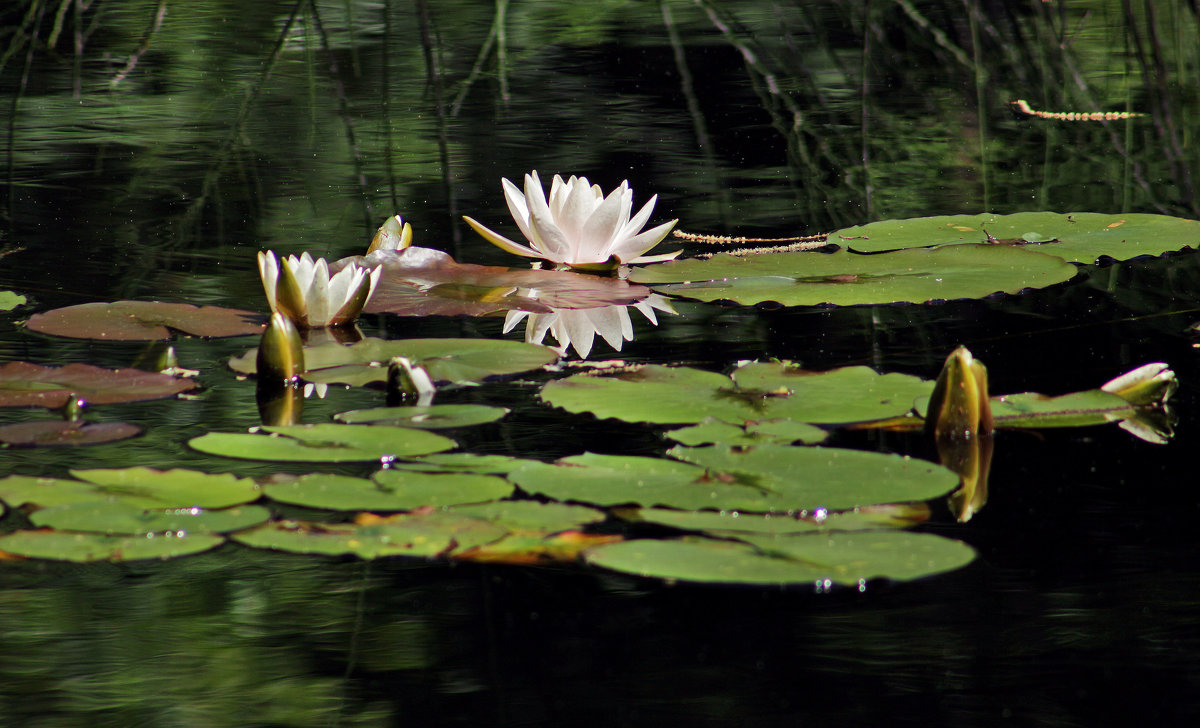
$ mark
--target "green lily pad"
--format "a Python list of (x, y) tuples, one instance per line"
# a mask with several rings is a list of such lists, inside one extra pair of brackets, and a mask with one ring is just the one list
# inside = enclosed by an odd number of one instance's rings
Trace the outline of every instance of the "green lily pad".
[(114, 498), (93, 484), (65, 478), (51, 478), (23, 475), (11, 475), (0, 480), (0, 498), (11, 508), (26, 506), (42, 508), (66, 505), (81, 501), (94, 501)]
[(483, 502), (506, 497), (512, 493), (514, 487), (502, 478), (488, 475), (453, 473), (437, 474), (389, 470), (377, 472), (369, 479), (319, 473), (300, 476), (278, 476), (264, 488), (267, 496), (276, 501), (315, 508), (349, 511), (404, 511), (426, 506), (440, 507), (458, 504)]
[(1014, 294), (1029, 288), (1041, 288), (1074, 278), (1078, 270), (1058, 257), (1022, 248), (999, 245), (956, 245), (933, 249), (912, 249), (876, 255), (861, 255), (845, 251), (832, 253), (796, 252), (740, 256), (721, 254), (706, 260), (692, 259), (639, 268), (630, 276), (639, 282), (653, 284), (656, 291), (706, 301), (728, 300), (747, 305), (769, 302), (792, 306), (917, 303), (966, 298), (979, 298), (1000, 292)]
[(291, 521), (272, 522), (254, 529), (233, 534), (231, 538), (247, 546), (298, 553), (333, 555), (353, 555), (366, 559), (394, 556), (436, 557), (449, 555), (452, 551), (466, 549), (499, 539), (508, 533), (506, 529), (475, 518), (435, 512), (418, 514), (402, 514), (387, 518), (369, 517), (352, 524), (314, 524)]
[(713, 535), (734, 537), (738, 533), (774, 534), (869, 530), (884, 528), (907, 528), (926, 521), (930, 513), (929, 507), (921, 502), (872, 506), (839, 512), (828, 512), (822, 508), (813, 513), (795, 514), (763, 514), (743, 513), (735, 510), (719, 511), (686, 511), (662, 509), (636, 509), (620, 514), (627, 520), (660, 524), (683, 530), (700, 531)]
[(528, 500), (514, 501), (501, 501), (471, 505), (455, 506), (449, 509), (450, 513), (474, 517), (499, 525), (511, 531), (529, 531), (547, 534), (581, 528), (585, 525), (605, 520), (606, 513), (590, 507), (557, 503), (544, 503)]
[[(405, 356), (414, 364), (423, 367), (435, 381), (464, 382), (478, 382), (492, 376), (507, 375), (537, 369), (558, 359), (558, 353), (547, 347), (506, 340), (472, 339), (418, 339), (387, 341), (375, 338), (368, 338), (348, 345), (331, 342), (304, 348), (304, 359), (308, 371), (303, 376), (306, 381), (347, 384), (353, 386), (386, 381), (388, 361), (395, 357)], [(240, 373), (255, 374), (257, 349), (252, 350), (230, 360), (229, 366)]]
[(697, 582), (737, 584), (810, 584), (820, 591), (826, 590), (833, 584), (864, 586), (867, 580), (875, 578), (909, 580), (957, 569), (973, 561), (974, 551), (963, 543), (935, 535), (902, 531), (764, 536), (746, 535), (744, 543), (694, 538), (675, 540), (636, 539), (598, 547), (586, 552), (587, 561), (597, 566), (641, 576)]
[(261, 433), (209, 433), (189, 440), (189, 445), (200, 452), (234, 458), (296, 462), (334, 462), (383, 461), (446, 450), (455, 447), (454, 441), (431, 432), (399, 427), (329, 424), (263, 427)]
[(197, 508), (146, 509), (125, 501), (85, 501), (39, 510), (31, 515), (30, 520), (35, 526), (52, 528), (62, 531), (88, 532), (112, 535), (136, 535), (173, 533), (177, 536), (198, 533), (223, 533), (248, 528), (266, 522), (270, 517), (270, 511), (260, 506), (251, 505), (217, 510)]
[(190, 304), (149, 301), (118, 301), (111, 303), (88, 303), (53, 310), (31, 316), (26, 325), (31, 330), (47, 334), (75, 338), (126, 341), (138, 341), (170, 339), (176, 331), (203, 337), (222, 337), (255, 334), (261, 334), (264, 329), (266, 317), (253, 312), (210, 306), (195, 306)]
[(455, 472), (505, 475), (532, 460), (498, 455), (485, 455), (470, 453), (439, 453), (391, 463), (390, 468), (394, 470), (410, 470), (422, 472)]
[(0, 406), (10, 406), (58, 408), (64, 406), (73, 396), (93, 405), (159, 399), (195, 389), (195, 383), (169, 375), (126, 368), (113, 370), (84, 364), (71, 364), (61, 367), (49, 367), (21, 361), (15, 361), (0, 365)]
[(147, 508), (223, 508), (248, 503), (259, 498), (261, 493), (256, 483), (250, 478), (241, 478), (229, 473), (215, 474), (183, 469), (164, 470), (142, 467), (120, 469), (70, 470), (73, 476), (92, 485), (98, 498), (115, 497), (126, 503)]
[(79, 421), (60, 420), (44, 420), (16, 423), (0, 426), (0, 443), (15, 447), (64, 447), (100, 444), (118, 441), (137, 436), (142, 432), (142, 428), (133, 424), (118, 422), (90, 423)]
[(987, 243), (988, 236), (1000, 242), (993, 247), (1022, 247), (1057, 256), (1071, 262), (1091, 264), (1103, 256), (1124, 260), (1143, 255), (1157, 256), (1169, 251), (1200, 247), (1200, 221), (1153, 214), (1129, 214), (1024, 212), (1007, 215), (990, 214), (941, 216), (876, 222), (844, 229), (829, 235), (829, 241), (864, 252), (961, 243)]
[(223, 536), (208, 534), (154, 534), (150, 536), (125, 537), (88, 533), (78, 533), (48, 530), (21, 530), (0, 537), (0, 552), (31, 558), (80, 562), (111, 561), (118, 562), (151, 559), (163, 559), (194, 554), (214, 548), (224, 542)]
[(628, 421), (669, 424), (701, 422), (709, 418), (736, 425), (780, 419), (824, 424), (874, 420), (901, 415), (912, 409), (916, 398), (930, 393), (933, 383), (903, 374), (880, 375), (865, 367), (850, 367), (822, 372), (811, 372), (779, 363), (751, 364), (736, 371), (732, 377), (684, 367), (649, 366), (611, 376), (580, 374), (547, 383), (539, 396), (548, 403), (573, 412), (590, 412), (599, 418), (612, 417)]
[(506, 408), (474, 404), (447, 404), (443, 405), (386, 407), (356, 410), (335, 414), (334, 419), (345, 424), (377, 424), (392, 425), (424, 429), (442, 429), (469, 426), (491, 422), (501, 419), (510, 411)]
[(710, 417), (693, 426), (673, 430), (666, 433), (667, 437), (684, 445), (693, 446), (708, 444), (746, 445), (763, 444), (781, 444), (785, 445), (794, 443), (813, 444), (821, 442), (828, 436), (828, 432), (812, 425), (792, 420), (770, 420), (762, 422), (748, 423), (743, 427), (725, 423)]
[(26, 304), (26, 297), (9, 290), (0, 290), (0, 311), (10, 311), (21, 305)]
[(723, 509), (793, 511), (837, 510), (904, 501), (922, 501), (948, 493), (959, 483), (959, 477), (951, 471), (933, 463), (900, 455), (826, 447), (796, 447), (763, 445), (744, 448), (713, 446), (694, 448), (675, 447), (667, 454), (702, 467), (718, 480), (760, 490), (769, 508), (746, 508), (718, 503), (709, 506)]
[(990, 400), (995, 427), (1007, 428), (1039, 428), (1088, 426), (1118, 421), (1133, 417), (1137, 414), (1137, 409), (1118, 395), (1097, 389), (1051, 397), (1035, 393), (1023, 393), (994, 397)]

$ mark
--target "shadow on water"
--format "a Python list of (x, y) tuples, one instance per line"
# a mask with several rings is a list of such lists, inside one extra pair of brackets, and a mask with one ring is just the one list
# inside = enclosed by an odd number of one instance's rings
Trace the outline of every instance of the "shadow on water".
[[(14, 319), (62, 305), (134, 297), (264, 309), (254, 252), (359, 254), (381, 219), (398, 212), (416, 228), (416, 242), (476, 263), (512, 262), (462, 227), (460, 212), (511, 231), (498, 181), (530, 171), (587, 175), (607, 190), (627, 178), (641, 202), (658, 193), (657, 215), (690, 232), (765, 237), (816, 233), (870, 220), (982, 211), (1085, 210), (1198, 216), (1195, 84), (1200, 66), (1195, 4), (916, 2), (815, 3), (699, 2), (266, 2), (254, 4), (20, 0), (0, 9), (0, 88), (5, 98), (0, 289), (25, 293), (31, 304), (0, 320), (0, 359), (128, 366), (141, 346), (56, 339), (19, 328)], [(0, 562), (0, 701), (14, 725), (357, 725), (750, 723), (1094, 725), (1128, 719), (1168, 721), (1198, 712), (1196, 604), (1200, 599), (1191, 458), (1197, 407), (1194, 336), (1200, 263), (1190, 252), (1090, 269), (1080, 280), (1027, 294), (923, 306), (823, 308), (736, 307), (683, 302), (655, 328), (640, 322), (623, 358), (722, 369), (742, 359), (790, 358), (816, 370), (856, 363), (933, 378), (948, 352), (962, 343), (989, 366), (993, 391), (1064, 391), (1097, 384), (1145, 361), (1167, 361), (1180, 375), (1178, 439), (1155, 447), (1112, 427), (997, 437), (988, 505), (960, 526), (940, 503), (929, 530), (971, 542), (981, 557), (962, 571), (905, 584), (871, 583), (866, 590), (699, 588), (576, 569), (322, 560), (233, 547), (170, 562), (75, 566), (49, 562)], [(184, 441), (209, 430), (243, 430), (259, 422), (253, 400), (223, 362), (251, 345), (244, 340), (176, 341), (182, 365), (202, 370), (203, 399), (106, 407), (103, 415), (146, 425), (146, 437), (82, 452), (4, 451), (0, 473), (63, 475), (68, 468), (143, 465), (267, 475), (279, 466), (233, 463), (190, 451)], [(658, 456), (667, 446), (658, 429), (566, 414), (540, 405), (525, 382), (454, 393), (448, 401), (501, 403), (514, 414), (462, 437), (472, 451), (554, 458), (589, 450)], [(501, 337), (501, 320), (379, 317), (363, 318), (370, 336)], [(306, 404), (306, 422), (379, 402), (378, 393), (359, 388)], [(1011, 102), (1059, 114), (1142, 113), (1126, 120), (1074, 121), (1021, 114)], [(853, 442), (885, 451), (912, 444), (873, 434)], [(28, 411), (2, 410), (4, 423), (24, 419)]]

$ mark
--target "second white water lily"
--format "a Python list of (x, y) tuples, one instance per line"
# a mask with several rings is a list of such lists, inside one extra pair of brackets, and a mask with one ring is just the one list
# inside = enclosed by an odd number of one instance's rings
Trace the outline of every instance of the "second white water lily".
[(631, 216), (633, 192), (626, 181), (606, 196), (598, 185), (592, 185), (586, 178), (573, 176), (565, 181), (557, 174), (553, 179), (548, 201), (536, 171), (525, 176), (524, 192), (507, 179), (501, 180), (510, 212), (529, 245), (518, 243), (489, 229), (470, 217), (464, 218), (473, 229), (489, 241), (508, 252), (527, 257), (540, 258), (565, 266), (580, 268), (614, 267), (621, 264), (655, 262), (674, 258), (678, 253), (650, 256), (642, 256), (665, 237), (678, 220), (673, 220), (642, 232), (658, 199), (656, 194), (636, 214)]
[(261, 279), (272, 311), (285, 315), (301, 328), (314, 328), (343, 325), (353, 322), (360, 314), (376, 288), (382, 269), (378, 267), (371, 269), (355, 264), (348, 264), (334, 275), (330, 275), (327, 260), (320, 258), (314, 260), (308, 252), (280, 260), (272, 250), (258, 253), (258, 261)]

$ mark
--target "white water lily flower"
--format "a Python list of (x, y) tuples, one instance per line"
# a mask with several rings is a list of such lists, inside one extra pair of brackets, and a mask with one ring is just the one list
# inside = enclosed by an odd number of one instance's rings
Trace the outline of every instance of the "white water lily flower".
[(371, 269), (352, 263), (330, 277), (327, 260), (319, 258), (314, 260), (308, 252), (280, 260), (272, 250), (258, 253), (260, 275), (271, 309), (288, 317), (300, 328), (314, 328), (343, 325), (353, 322), (361, 312), (377, 286), (383, 268), (377, 267)]
[[(525, 339), (527, 343), (541, 344), (549, 331), (560, 344), (556, 348), (564, 357), (568, 349), (573, 347), (581, 359), (586, 359), (590, 353), (596, 334), (600, 335), (615, 351), (621, 351), (624, 342), (633, 340), (633, 329), (627, 305), (611, 305), (587, 309), (555, 309), (550, 313), (532, 313), (514, 310), (507, 314), (503, 332), (508, 333), (522, 320), (527, 318)], [(652, 294), (646, 298), (631, 305), (637, 309), (655, 326), (658, 322), (654, 309), (673, 314), (677, 313), (666, 298), (658, 294)]]
[(554, 176), (548, 202), (536, 171), (525, 176), (524, 193), (506, 178), (502, 180), (509, 210), (530, 245), (515, 242), (487, 228), (470, 217), (463, 217), (472, 228), (490, 242), (507, 251), (521, 256), (544, 259), (563, 266), (588, 268), (613, 267), (622, 264), (656, 262), (675, 258), (679, 253), (650, 256), (642, 256), (666, 236), (677, 221), (676, 219), (640, 233), (652, 213), (658, 195), (653, 196), (639, 212), (631, 217), (633, 192), (626, 181), (606, 196), (598, 185), (591, 185), (586, 178), (573, 176), (565, 182), (558, 174)]

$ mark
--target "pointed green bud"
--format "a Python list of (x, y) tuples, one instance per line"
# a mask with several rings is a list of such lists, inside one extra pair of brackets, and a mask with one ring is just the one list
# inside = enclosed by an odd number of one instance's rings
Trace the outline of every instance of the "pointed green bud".
[(412, 245), (412, 230), (410, 224), (403, 222), (400, 215), (395, 215), (390, 218), (380, 227), (372, 240), (367, 252), (368, 255), (377, 250), (402, 250)]
[(928, 406), (925, 429), (938, 437), (972, 437), (991, 434), (993, 427), (993, 422), (989, 399), (986, 366), (974, 359), (967, 348), (960, 346), (948, 357), (938, 378)]
[(295, 382), (305, 370), (303, 347), (299, 332), (292, 320), (283, 314), (278, 312), (272, 315), (270, 322), (261, 339), (257, 355), (257, 374), (260, 380), (274, 382)]

